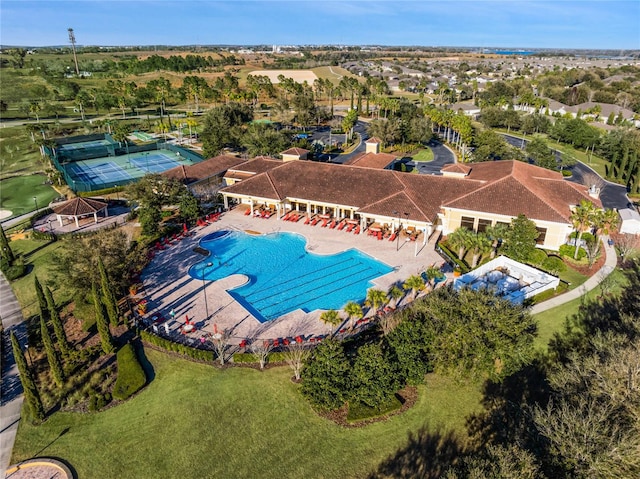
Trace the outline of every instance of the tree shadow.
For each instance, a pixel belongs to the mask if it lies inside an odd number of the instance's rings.
[[[439,428],[432,432],[429,429],[428,425],[424,425],[415,434],[410,431],[406,446],[400,449],[392,456],[388,458],[379,465],[376,471],[369,475],[367,479],[380,479],[388,477],[413,479],[415,478],[434,479],[442,477],[446,472],[464,452],[463,445],[453,431],[444,433]]]
[[[530,364],[499,382],[487,381],[484,386],[482,403],[485,411],[470,416],[467,420],[467,429],[473,445],[478,449],[489,443],[505,445],[517,444],[522,447],[529,450],[540,450],[541,444],[529,409],[533,404],[546,405],[549,400],[550,392],[546,377],[545,365],[542,358],[538,358]]]
[[[155,378],[155,370],[152,364],[148,359],[141,341],[138,339],[132,342],[132,343],[136,351],[137,356],[146,376],[147,382],[146,384],[150,384]]]

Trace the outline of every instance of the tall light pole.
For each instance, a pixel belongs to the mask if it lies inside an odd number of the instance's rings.
[[[36,198],[34,195],[33,200],[34,200],[36,213],[38,212],[37,196]]]
[[[206,289],[205,274],[206,268],[213,266],[213,263],[209,262],[202,269],[202,273],[203,293],[205,305],[206,316],[205,320],[209,318],[208,303],[206,293]]]
[[[397,211],[393,211],[393,214],[398,216],[398,224],[396,234],[396,240],[397,238],[396,245],[396,251],[400,250],[399,249],[399,245],[400,227],[400,213]]]
[[[69,40],[72,46],[73,55],[74,59],[76,74],[78,77],[79,75],[79,70],[76,52],[76,48],[75,45],[76,41],[73,28],[68,28],[68,30]]]

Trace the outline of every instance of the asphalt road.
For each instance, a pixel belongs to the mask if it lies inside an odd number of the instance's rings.
[[[587,165],[579,161],[574,166],[569,168],[572,172],[572,176],[566,180],[590,187],[594,184],[600,188],[600,200],[605,208],[614,209],[623,209],[633,207],[627,196],[627,190],[625,186],[609,182],[601,177],[592,169]],[[528,140],[524,140],[507,134],[501,134],[510,145],[520,148],[524,148]],[[562,153],[556,150],[556,156]]]
[[[416,163],[409,159],[404,162],[408,167],[416,168],[420,174],[424,174],[439,175],[442,167],[455,162],[455,154],[441,143],[437,141],[432,141],[428,145],[434,154],[434,159],[430,162],[420,162]],[[359,120],[354,127],[354,131],[360,135],[361,141],[357,147],[349,154],[337,155],[330,157],[327,155],[320,156],[320,160],[343,164],[354,157],[363,153],[366,151],[365,141],[369,138],[367,131],[367,123]],[[316,139],[321,140],[325,143],[329,144],[329,138],[328,129],[322,128],[314,132],[311,139]],[[331,135],[332,141],[344,141],[344,135]]]

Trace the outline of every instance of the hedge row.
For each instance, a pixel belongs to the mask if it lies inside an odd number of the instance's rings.
[[[441,251],[448,259],[456,264],[457,268],[459,268],[462,273],[466,273],[470,271],[470,269],[464,261],[460,259],[453,253],[441,242],[436,245]]]
[[[213,351],[197,349],[183,344],[174,342],[143,330],[138,330],[138,333],[143,341],[161,348],[167,351],[175,352],[179,354],[184,355],[196,360],[203,361],[213,362],[215,356]]]
[[[235,353],[233,356],[233,363],[259,363],[259,359],[255,355],[251,353]],[[282,352],[271,352],[268,357],[268,361],[271,363],[278,363],[286,361],[286,353]]]
[[[146,376],[132,345],[128,343],[117,352],[117,368],[118,372],[113,391],[113,397],[117,399],[124,400],[128,398],[133,394],[141,389],[146,383]]]
[[[121,186],[117,186],[108,188],[86,192],[77,191],[77,196],[82,197],[90,197],[106,195],[114,193],[123,191],[125,187]]]

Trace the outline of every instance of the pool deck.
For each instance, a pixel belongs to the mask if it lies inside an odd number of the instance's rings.
[[[203,260],[203,256],[193,251],[200,239],[216,230],[233,230],[259,233],[288,232],[299,233],[307,239],[307,249],[317,254],[332,254],[352,248],[356,248],[394,268],[392,272],[373,280],[374,287],[387,291],[395,283],[402,283],[408,276],[419,274],[433,264],[439,265],[443,263],[442,258],[434,251],[432,241],[426,244],[404,241],[398,242],[381,241],[365,234],[358,235],[325,227],[304,225],[302,220],[296,223],[278,220],[273,215],[270,219],[246,217],[243,208],[237,208],[222,214],[220,220],[205,227],[197,227],[191,230],[191,235],[158,252],[141,277],[145,288],[137,296],[148,301],[148,311],[144,318],[161,317],[168,320],[157,326],[158,332],[167,337],[165,323],[169,330],[168,335],[185,339],[187,343],[197,344],[202,336],[225,330],[232,336],[231,343],[237,344],[244,339],[269,339],[327,334],[331,329],[319,319],[322,309],[306,313],[298,309],[272,321],[261,323],[227,293],[227,289],[239,286],[246,281],[244,276],[236,275],[219,280],[206,282],[207,307],[205,305],[202,281],[188,276],[188,270],[192,265]],[[196,331],[185,335],[180,334],[180,328],[184,323],[187,315],[196,325]],[[175,311],[175,320],[171,319],[170,310]],[[346,319],[346,314],[341,311],[341,316]]]

